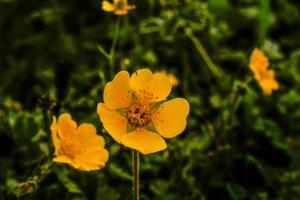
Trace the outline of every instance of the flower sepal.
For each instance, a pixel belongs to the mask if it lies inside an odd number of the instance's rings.
[[[136,130],[138,128],[134,126],[129,123],[127,125],[127,133],[129,133]]]
[[[146,126],[142,127],[145,129],[152,132],[159,134],[154,125],[153,122],[149,122]]]

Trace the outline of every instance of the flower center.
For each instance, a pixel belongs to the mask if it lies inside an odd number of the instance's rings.
[[[125,4],[124,0],[118,0],[116,4],[116,8],[119,9],[123,9],[125,5]]]
[[[154,98],[153,94],[149,93],[148,92],[144,90],[140,90],[138,96],[135,95],[133,96],[131,105],[129,107],[126,112],[126,116],[130,124],[135,127],[142,127],[148,124],[151,120],[151,116],[153,112],[153,108],[151,106],[151,102]]]
[[[151,115],[152,111],[149,105],[142,104],[141,102],[135,102],[131,104],[127,111],[127,116],[129,123],[135,127],[142,127],[149,123],[151,119]]]
[[[71,158],[73,158],[81,152],[81,148],[80,143],[76,142],[75,141],[71,139],[66,139],[68,140],[63,140],[61,143],[61,150],[63,154]]]

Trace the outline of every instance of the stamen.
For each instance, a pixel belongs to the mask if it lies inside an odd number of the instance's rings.
[[[135,127],[143,127],[147,125],[151,120],[151,116],[153,112],[153,108],[151,107],[151,103],[153,99],[154,95],[153,94],[146,91],[147,90],[141,90],[140,88],[138,96],[134,95],[133,99],[132,97],[132,102],[127,111],[126,116],[130,124]]]

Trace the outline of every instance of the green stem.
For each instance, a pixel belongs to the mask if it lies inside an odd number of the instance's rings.
[[[113,77],[114,73],[114,61],[115,53],[115,49],[117,42],[119,33],[119,29],[121,17],[119,16],[117,20],[114,36],[112,45],[110,51],[109,57],[109,61],[111,69],[111,77]]]
[[[269,24],[270,6],[270,1],[268,0],[262,0],[264,1],[260,1],[259,9],[258,22],[258,38],[259,46],[263,45],[263,43],[267,36]]]
[[[18,198],[20,198],[26,195],[32,194],[32,193],[36,191],[39,185],[39,184],[42,180],[50,171],[54,163],[50,160],[47,160],[46,162],[39,166],[33,171],[31,176],[27,178],[27,180],[26,181],[21,183],[16,187],[16,191],[15,191]]]
[[[62,42],[64,48],[67,49],[68,44],[67,43],[65,39],[66,37],[65,38],[64,24],[62,20],[62,14],[59,9],[60,7],[56,1],[57,0],[50,0],[50,2],[52,6],[55,13],[55,19],[57,23],[56,24],[59,36]]]
[[[229,105],[229,111],[223,114],[223,122],[221,127],[219,140],[217,140],[217,146],[219,146],[221,142],[222,141],[226,139],[226,133],[229,128],[228,126],[232,123],[232,120],[237,109],[241,102],[241,98],[247,93],[243,93],[243,90],[247,90],[245,91],[247,92],[248,85],[251,79],[246,79],[245,82],[238,82],[240,81],[234,82],[230,100]]]
[[[200,55],[201,55],[208,67],[210,71],[216,78],[220,78],[221,74],[221,70],[214,64],[209,56],[206,51],[201,42],[193,33],[192,29],[185,27],[184,30],[185,33],[192,42],[195,47]]]
[[[44,129],[48,136],[49,134],[50,136],[50,128],[49,128],[50,126],[48,118],[48,112],[46,108],[42,108],[43,117],[44,125]],[[47,145],[48,143],[48,148],[51,149],[52,140],[51,137],[48,137],[48,141]]]
[[[136,150],[132,150],[132,163],[133,169],[132,167],[133,171],[133,198],[134,200],[138,200],[140,199],[139,186],[139,152]]]
[[[48,116],[47,109],[46,108],[42,108],[43,118],[44,124],[44,128],[47,134],[48,132],[49,134],[49,127]]]

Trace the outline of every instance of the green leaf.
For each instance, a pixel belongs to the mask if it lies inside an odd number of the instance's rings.
[[[260,3],[259,15],[258,22],[258,30],[259,44],[262,45],[264,41],[267,36],[267,33],[269,25],[269,20],[270,8],[270,4],[269,0],[261,0]]]
[[[114,163],[110,163],[108,166],[109,168],[112,172],[113,173],[121,178],[123,178],[123,179],[132,181],[132,176],[126,172],[121,168],[115,164]]]
[[[246,196],[246,192],[245,189],[238,185],[234,183],[228,183],[227,182],[226,187],[230,195],[233,200],[238,200],[242,199]]]
[[[61,171],[56,169],[54,170],[56,175],[59,180],[65,187],[68,191],[69,192],[75,194],[82,194],[82,192],[80,188],[75,184],[77,183],[75,183],[67,177],[68,176]]]
[[[99,44],[98,43],[97,48],[101,54],[107,58],[108,59],[110,59],[110,56],[103,47]]]

